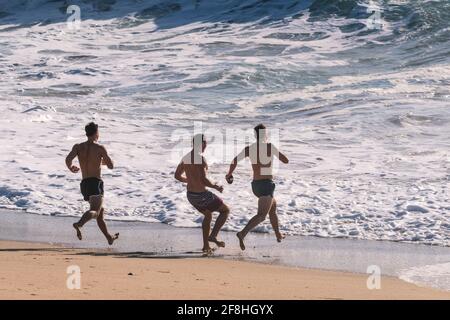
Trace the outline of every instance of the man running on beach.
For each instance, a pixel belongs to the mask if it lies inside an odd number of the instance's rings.
[[[254,128],[257,141],[251,145],[244,148],[233,160],[230,166],[228,174],[226,175],[226,179],[230,184],[233,178],[232,175],[237,166],[238,162],[247,157],[251,160],[253,172],[252,190],[254,194],[258,199],[258,212],[248,223],[243,230],[237,233],[241,249],[245,250],[244,240],[247,234],[259,224],[265,220],[268,214],[278,242],[280,242],[284,237],[280,232],[279,228],[278,217],[276,211],[276,201],[274,198],[275,185],[273,181],[272,167],[273,157],[277,156],[281,162],[287,164],[289,161],[285,155],[278,151],[276,147],[272,144],[267,142],[267,133],[266,128],[263,124],[259,124]]]
[[[101,178],[101,165],[106,165],[109,169],[113,169],[114,165],[105,148],[97,143],[99,138],[98,125],[92,122],[85,126],[86,135],[88,140],[82,143],[74,145],[71,151],[66,158],[66,165],[72,173],[77,173],[81,170],[71,162],[77,157],[80,165],[83,179],[80,185],[81,192],[85,201],[89,201],[90,209],[84,213],[79,222],[72,224],[76,231],[78,239],[82,241],[82,235],[80,229],[90,220],[95,218],[100,229],[105,236],[110,246],[119,236],[119,232],[113,236],[109,234],[104,219],[103,196],[104,193],[103,182]]]
[[[200,212],[204,215],[202,226],[203,232],[203,252],[209,254],[213,251],[208,242],[213,242],[219,247],[225,247],[225,243],[217,239],[218,234],[225,223],[229,214],[229,209],[220,198],[210,191],[206,191],[206,187],[214,189],[222,193],[224,187],[212,183],[207,177],[208,166],[205,159],[202,155],[207,145],[203,134],[196,134],[193,139],[193,149],[183,157],[175,172],[175,178],[179,181],[187,184],[187,197],[189,202]],[[216,211],[220,213],[216,221],[213,229],[211,233],[210,232],[212,217],[212,213]]]

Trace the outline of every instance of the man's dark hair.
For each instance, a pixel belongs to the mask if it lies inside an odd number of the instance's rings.
[[[97,133],[98,131],[98,125],[93,122],[90,123],[85,126],[85,128],[86,136],[90,137]]]
[[[200,148],[202,145],[204,141],[205,143],[205,138],[204,134],[196,134],[193,138],[192,140],[193,148],[196,149]]]
[[[196,134],[193,138],[192,142],[194,143],[198,141],[204,142],[205,140],[205,138],[204,134]],[[200,139],[201,137],[201,141]]]
[[[256,133],[256,137],[259,142],[260,136],[260,134],[261,130],[265,130],[266,128],[267,127],[263,124],[258,124],[258,125],[254,127],[254,129]]]

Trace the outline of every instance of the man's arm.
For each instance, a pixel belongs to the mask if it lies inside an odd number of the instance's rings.
[[[282,153],[272,144],[271,145],[271,153],[277,157],[278,157],[281,162],[285,164],[289,163],[289,161],[287,157]]]
[[[249,147],[247,146],[234,158],[230,165],[230,166],[227,176],[226,174],[226,178],[229,178],[233,173],[237,166],[238,162],[244,159],[249,156]]]
[[[179,162],[181,163],[178,165],[174,175],[176,180],[181,181],[179,182],[187,183],[187,178],[183,176],[184,171],[185,171],[183,162]]]
[[[113,162],[108,153],[105,147],[101,146],[101,152],[102,160],[102,164],[107,166],[108,168],[112,170],[114,167],[114,166]]]
[[[72,164],[73,161],[78,154],[78,144],[75,144],[70,152],[67,156],[65,160],[66,165],[69,170],[73,173],[75,173],[79,172],[80,169],[76,166]]]
[[[212,188],[220,192],[224,191],[223,190],[223,187],[219,185],[213,183],[208,179],[207,174],[208,166],[205,159],[203,157],[203,167],[201,171],[201,178],[205,186]]]

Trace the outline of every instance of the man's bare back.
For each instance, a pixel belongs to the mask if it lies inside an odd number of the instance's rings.
[[[218,233],[225,223],[229,213],[229,209],[220,198],[205,188],[212,188],[222,193],[223,187],[216,184],[210,181],[207,176],[208,166],[205,159],[202,155],[207,145],[204,135],[200,134],[193,137],[193,149],[183,157],[176,170],[174,176],[176,180],[187,184],[187,197],[192,206],[204,215],[204,219],[202,223],[203,239],[203,252],[209,254],[213,252],[208,242],[213,242],[219,247],[224,247],[225,243],[217,239]],[[211,233],[210,232],[212,217],[212,213],[216,211],[220,213],[218,218]]]
[[[250,219],[245,228],[237,234],[240,244],[241,249],[245,251],[244,239],[250,230],[254,229],[258,224],[264,221],[268,214],[270,217],[270,221],[275,232],[278,243],[284,238],[279,229],[278,217],[276,213],[276,201],[274,197],[275,184],[273,181],[273,158],[278,157],[280,161],[286,164],[289,162],[288,158],[283,154],[272,144],[267,142],[267,133],[266,128],[263,124],[259,124],[254,128],[257,141],[249,146],[245,147],[233,160],[225,179],[231,184],[233,177],[232,175],[236,168],[239,161],[249,157],[251,162],[253,171],[253,180],[251,184],[253,193],[258,199],[258,211],[256,215]]]
[[[104,164],[111,168],[112,168],[112,161],[108,155],[106,148],[94,142],[90,141],[87,141],[82,143],[74,145],[72,152],[68,155],[73,156],[77,156],[80,164],[83,179],[93,177],[101,179],[101,165]]]
[[[187,191],[194,192],[205,192],[207,187],[205,179],[207,173],[208,167],[206,162],[203,156],[201,156],[201,164],[194,164],[194,156],[193,152],[188,152],[190,153],[186,154],[182,161],[182,169],[185,173],[187,186]]]
[[[246,156],[250,158],[252,166],[253,172],[253,180],[273,179],[272,168],[272,161],[274,156],[277,155],[278,151],[271,143],[264,143],[266,144],[259,143],[255,143],[245,148]]]
[[[101,165],[106,165],[109,169],[113,169],[114,165],[105,148],[97,143],[99,138],[98,125],[94,123],[89,123],[85,128],[87,141],[79,144],[75,144],[70,152],[67,156],[65,161],[68,168],[72,173],[78,173],[81,169],[71,163],[77,157],[81,166],[82,180],[79,187],[84,200],[89,202],[90,209],[84,213],[79,221],[73,225],[77,233],[78,240],[82,240],[81,228],[90,220],[95,218],[100,229],[107,239],[108,243],[112,245],[114,241],[118,238],[119,234],[111,235],[108,231],[104,219],[103,197],[104,191],[104,184],[101,178]]]
[[[255,143],[251,145],[244,148],[239,155],[235,158],[232,170],[233,172],[238,161],[240,161],[245,158],[249,158],[252,166],[253,174],[253,180],[262,180],[273,179],[273,158],[276,157],[280,158],[281,161],[285,163],[287,159],[273,144],[269,143]]]

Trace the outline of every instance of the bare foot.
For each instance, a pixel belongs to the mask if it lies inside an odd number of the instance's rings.
[[[244,239],[241,234],[241,232],[239,232],[236,234],[239,240],[241,250],[243,250],[243,252],[246,248],[244,243]]]
[[[213,254],[215,250],[215,249],[209,247],[205,247],[202,249],[203,255],[203,257],[209,256]]]
[[[276,233],[277,242],[278,242],[280,243],[284,238],[285,240],[286,236],[280,233],[278,233],[277,235]]]
[[[211,242],[215,243],[218,247],[220,247],[224,248],[225,246],[225,242],[217,240],[217,238],[213,237],[209,237],[208,241]]]
[[[117,240],[119,237],[119,233],[116,233],[114,236],[110,236],[108,239],[109,246],[110,245],[112,245],[116,239]]]
[[[77,233],[77,238],[80,240],[82,240],[82,235],[77,223],[74,223],[73,226],[75,229]]]

